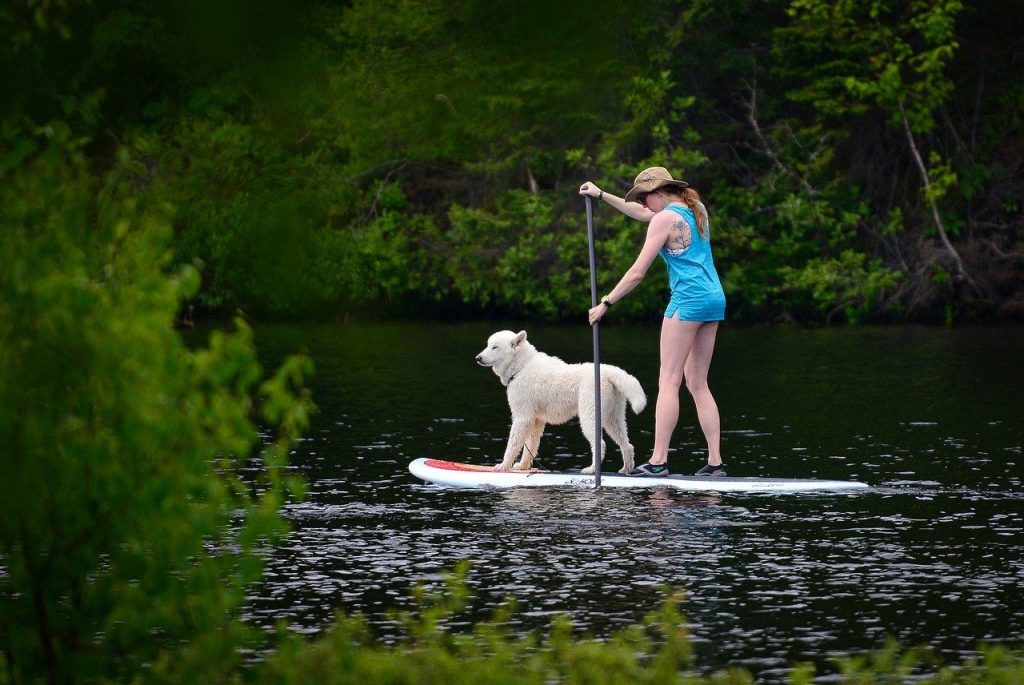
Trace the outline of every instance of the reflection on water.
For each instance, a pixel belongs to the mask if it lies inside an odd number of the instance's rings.
[[[296,529],[269,561],[265,581],[252,596],[247,616],[264,627],[284,618],[300,631],[317,632],[337,610],[364,612],[385,640],[395,633],[386,611],[410,606],[409,589],[414,580],[441,587],[441,573],[468,557],[476,600],[467,620],[483,617],[510,595],[518,600],[515,630],[543,629],[557,612],[568,614],[579,629],[604,636],[655,609],[666,586],[682,588],[702,666],[745,665],[766,681],[781,678],[793,661],[811,661],[828,671],[827,657],[878,647],[888,634],[908,645],[930,643],[947,661],[959,661],[980,643],[1024,641],[1024,510],[1021,415],[1023,331],[1008,329],[965,331],[922,329],[811,331],[722,330],[711,381],[723,413],[723,446],[731,474],[858,479],[873,485],[868,493],[783,495],[691,494],[656,486],[644,491],[575,489],[455,490],[419,483],[405,470],[409,460],[426,455],[490,464],[502,453],[509,421],[503,388],[471,360],[494,325],[387,325],[340,327],[283,326],[256,330],[266,364],[303,346],[316,360],[315,396],[322,413],[292,460],[311,485],[308,499],[286,509]],[[635,373],[651,396],[656,389],[656,328],[608,327],[602,357]],[[548,428],[538,455],[549,468],[575,468],[586,462],[587,446],[576,424]],[[556,327],[529,329],[532,342],[568,361],[581,361],[589,351],[589,330]],[[697,469],[705,457],[693,416],[684,412],[669,464],[683,473]],[[653,413],[629,419],[638,458],[651,450]]]

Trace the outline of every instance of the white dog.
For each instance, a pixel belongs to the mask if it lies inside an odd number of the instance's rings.
[[[579,415],[582,430],[594,455],[595,431],[594,367],[592,363],[568,364],[560,359],[538,351],[527,339],[526,330],[516,333],[506,330],[491,334],[485,349],[475,357],[478,364],[492,369],[506,387],[513,423],[503,460],[494,470],[525,470],[530,468],[546,424],[562,424]],[[620,448],[623,458],[622,474],[634,469],[634,449],[628,438],[625,413],[627,399],[636,414],[646,406],[646,396],[638,380],[617,366],[601,364],[601,381],[602,427]],[[592,462],[583,472],[593,473],[594,466]],[[601,439],[601,454],[603,462],[605,443]],[[513,467],[513,462],[518,456],[520,460]]]

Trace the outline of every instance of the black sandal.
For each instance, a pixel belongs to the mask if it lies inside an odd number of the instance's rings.
[[[664,477],[669,475],[667,464],[651,464],[648,462],[630,471],[627,475],[634,476],[657,477]]]
[[[702,476],[723,477],[727,475],[723,464],[714,465],[707,464],[697,471],[695,475],[698,476]]]

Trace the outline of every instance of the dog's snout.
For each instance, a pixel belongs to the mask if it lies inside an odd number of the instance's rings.
[[[479,353],[475,358],[476,361],[479,362],[481,361],[481,356]]]

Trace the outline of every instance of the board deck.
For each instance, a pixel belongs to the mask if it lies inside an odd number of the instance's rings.
[[[410,463],[409,470],[415,476],[427,482],[455,487],[470,488],[490,487],[494,488],[525,487],[594,486],[594,476],[570,471],[549,471],[537,469],[526,471],[493,471],[491,467],[429,458],[418,458]],[[756,477],[722,477],[671,475],[666,477],[629,476],[615,472],[601,472],[601,487],[628,487],[637,488],[659,486],[691,491],[746,492],[799,492],[864,490],[870,487],[863,482],[814,479],[780,479]]]

